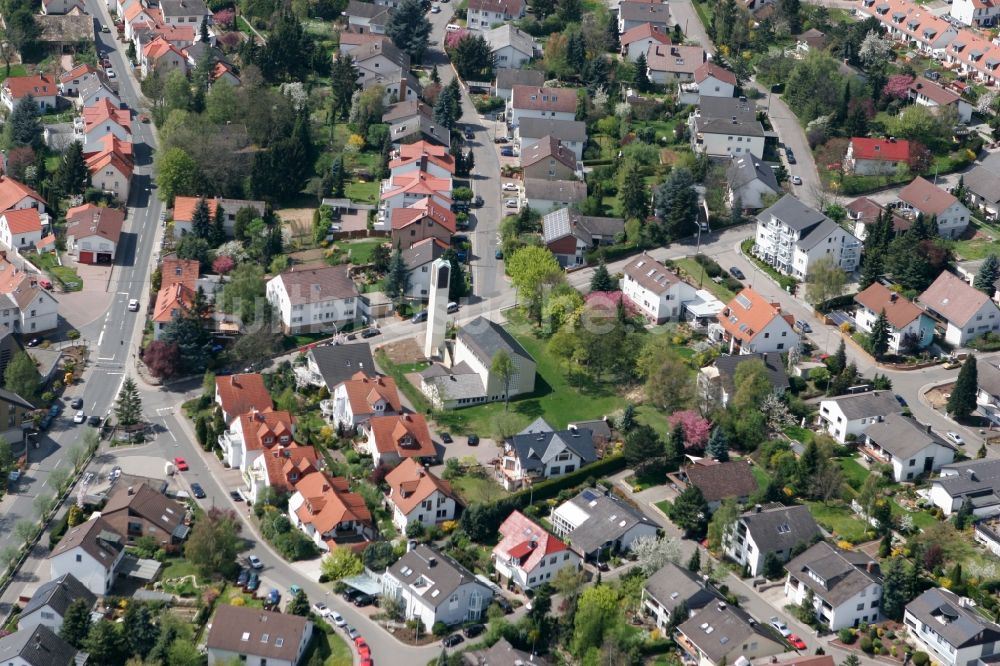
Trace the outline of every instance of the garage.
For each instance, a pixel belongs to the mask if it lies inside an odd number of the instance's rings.
[[[94,253],[91,251],[81,251],[79,257],[79,262],[85,264],[94,264]]]
[[[109,264],[113,262],[113,254],[106,252],[97,252],[96,259],[97,263],[105,264]]]

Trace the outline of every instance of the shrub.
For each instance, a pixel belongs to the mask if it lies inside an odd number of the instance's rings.
[[[848,627],[845,627],[839,630],[838,635],[839,640],[844,643],[849,645],[854,643],[856,639],[856,635],[852,629]]]
[[[860,641],[860,647],[863,652],[870,655],[874,653],[874,647],[872,639],[868,636],[864,636]],[[914,666],[918,666],[916,662]]]
[[[916,666],[927,666],[928,663],[929,665],[930,659],[926,652],[920,651],[916,651],[912,656],[912,663]]]
[[[432,632],[434,636],[440,638],[447,634],[449,630],[447,625],[443,622],[439,621],[434,623],[432,627]]]

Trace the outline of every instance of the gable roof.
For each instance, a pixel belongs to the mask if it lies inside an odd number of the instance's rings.
[[[645,289],[659,295],[669,291],[675,284],[679,284],[684,281],[675,273],[644,253],[626,265],[623,271],[624,275],[636,281]]]
[[[201,0],[159,0],[159,6],[164,16],[206,16],[210,13],[205,3]]]
[[[162,288],[157,292],[152,321],[165,324],[173,319],[175,314],[180,315],[191,310],[194,306],[196,295],[195,290],[182,283],[176,283]]]
[[[799,544],[808,543],[814,539],[822,536],[822,531],[812,516],[807,506],[803,505],[786,506],[777,504],[762,508],[758,506],[740,515],[739,521],[743,523],[761,552],[781,552],[792,549]]]
[[[317,532],[322,535],[334,530],[339,523],[353,521],[368,525],[372,524],[371,514],[360,494],[349,491],[349,482],[342,477],[332,477],[324,472],[316,471],[303,477],[296,486],[296,493],[301,495],[304,500],[296,510],[296,514],[303,523],[312,525]]]
[[[432,163],[453,174],[455,170],[455,159],[444,146],[433,144],[424,140],[420,140],[413,143],[401,145],[398,151],[399,157],[388,164],[391,170],[402,165],[413,162],[421,163],[421,169],[426,170],[426,163]]]
[[[874,282],[867,288],[855,296],[854,300],[859,304],[877,314],[884,311],[888,321],[895,329],[902,329],[923,315],[923,311],[914,303],[900,294],[889,289],[884,285],[878,282]]]
[[[44,204],[48,203],[33,189],[5,175],[0,175],[0,211],[4,211],[9,210],[26,197],[30,197]]]
[[[668,22],[670,17],[669,8],[666,2],[655,2],[628,0],[623,0],[619,5],[619,18],[624,21]]]
[[[651,39],[662,44],[672,44],[671,39],[663,29],[648,22],[645,22],[624,32],[620,38],[620,44],[626,47],[631,44],[646,39]]]
[[[738,368],[742,363],[753,361],[759,361],[763,364],[769,382],[776,391],[784,392],[789,388],[790,384],[780,352],[759,353],[748,354],[722,355],[716,358],[713,365],[717,369],[723,388],[728,395],[734,395],[736,391],[735,380],[735,375]]]
[[[775,193],[779,193],[781,190],[773,170],[751,155],[746,154],[742,155],[734,155],[727,171],[727,180],[731,188],[735,190],[743,187],[756,180],[760,181]]]
[[[487,31],[484,36],[492,51],[496,51],[509,46],[517,51],[530,57],[534,55],[535,49],[535,42],[533,37],[508,22],[502,25]]]
[[[73,575],[68,573],[53,580],[43,583],[34,593],[21,614],[22,618],[46,606],[50,608],[62,618],[70,604],[77,599],[82,599],[88,608],[92,608],[96,601],[97,597]]]
[[[865,429],[864,434],[881,448],[896,457],[905,461],[924,451],[927,447],[935,445],[948,449],[955,450],[953,446],[933,432],[930,425],[924,425],[900,413],[887,413]]]
[[[328,388],[332,388],[355,375],[359,371],[370,373],[376,372],[370,345],[365,342],[351,342],[346,344],[319,346],[311,348],[308,353],[323,379],[324,383]]]
[[[432,116],[432,109],[422,102],[415,100],[409,100],[396,103],[388,107],[382,117],[382,121],[390,124],[402,119],[417,115]]]
[[[175,222],[191,222],[198,206],[203,197],[176,196],[174,200],[174,204],[172,218]],[[210,215],[213,220],[219,203],[213,198],[204,198]]]
[[[196,286],[197,281],[200,275],[200,264],[197,260],[185,259],[179,259],[176,254],[172,253],[163,256],[160,263],[161,275],[161,287],[178,283],[182,283],[192,287]]]
[[[710,77],[712,77],[718,80],[735,86],[737,82],[736,74],[712,62],[704,62],[695,72],[695,81],[700,83]]]
[[[100,207],[89,203],[69,209],[66,214],[67,225],[65,234],[78,239],[96,235],[111,241],[117,245],[120,239],[125,216],[124,211],[116,208]]]
[[[277,278],[284,287],[291,305],[316,303],[336,299],[354,298],[358,296],[358,288],[350,277],[347,264],[327,267],[297,270],[293,269],[281,273]]]
[[[581,466],[594,462],[598,458],[593,445],[592,431],[585,429],[570,429],[555,431],[543,419],[538,419],[519,434],[507,439],[506,444],[519,460],[522,468],[526,471],[535,471],[544,469],[545,465],[565,449],[575,453],[581,460]]]
[[[1000,639],[1000,626],[987,620],[974,609],[966,606],[958,595],[943,588],[931,588],[906,605],[906,611],[920,621],[930,625],[942,640],[951,646],[956,648],[982,644],[991,644]]]
[[[710,661],[717,664],[725,657],[753,637],[758,642],[767,641],[774,646],[768,653],[776,654],[784,651],[784,645],[777,642],[775,635],[741,609],[721,602],[707,606],[679,626],[678,630]]]
[[[67,72],[61,74],[59,80],[63,83],[71,83],[75,79],[89,75],[96,75],[98,70],[94,66],[87,63],[77,65]]]
[[[521,85],[533,87],[539,87],[543,85],[545,78],[544,72],[533,69],[498,68],[496,71],[496,82],[495,87],[499,89],[511,89],[516,85]]]
[[[572,171],[576,171],[576,158],[574,153],[562,145],[559,140],[551,136],[546,136],[541,138],[522,152],[520,159],[522,168],[528,167],[547,159],[558,161]]]
[[[16,76],[8,77],[3,83],[3,87],[15,101],[30,95],[34,97],[40,97],[55,96],[58,92],[57,86],[53,81],[46,77],[41,75],[33,75],[29,76]]]
[[[39,624],[33,628],[22,630],[0,638],[0,662],[7,663],[12,663],[19,658],[30,666],[70,666],[76,664],[77,650],[61,638],[47,626]]]
[[[986,157],[980,164],[964,175],[967,188],[987,202],[995,204],[1000,202],[1000,153],[993,153]]]
[[[606,544],[617,540],[639,525],[644,525],[656,530],[656,525],[640,511],[629,505],[615,495],[596,488],[586,488],[558,508],[559,512],[571,512],[575,519],[576,527],[566,534],[573,548],[583,553],[592,553]]]
[[[408,207],[401,207],[393,208],[390,217],[392,230],[396,231],[404,229],[412,224],[419,223],[428,218],[441,226],[451,234],[455,234],[457,222],[455,215],[451,210],[437,203],[430,197],[427,197]]]
[[[643,587],[660,605],[672,613],[677,606],[684,602],[690,612],[697,611],[711,603],[721,599],[721,595],[713,588],[708,586],[694,573],[672,562],[669,562],[648,578]]]
[[[241,426],[246,450],[251,451],[261,450],[282,444],[281,437],[287,436],[288,442],[292,442],[294,421],[294,417],[287,411],[276,411],[269,409],[262,411],[253,410],[239,415],[238,420]],[[274,440],[269,443],[264,440],[269,437]]]
[[[877,220],[879,215],[883,210],[882,206],[868,197],[860,197],[847,204],[846,208],[849,214],[850,219],[867,226],[874,224]],[[911,227],[913,222],[910,218],[899,215],[893,212],[892,216],[893,230],[898,233],[907,230]]]
[[[220,604],[217,609],[206,640],[208,650],[219,650],[235,654],[253,655],[276,661],[295,662],[305,635],[312,631],[312,622],[307,618],[288,613],[279,613],[253,608]]]
[[[592,245],[594,235],[609,238],[624,230],[625,221],[620,218],[585,216],[567,207],[563,207],[547,214],[542,218],[542,234],[544,243],[551,243],[566,236],[573,235],[587,245]]]
[[[27,209],[10,210],[0,214],[0,217],[5,219],[12,235],[20,234],[24,234],[36,232],[40,233],[42,228],[41,219],[37,209],[33,208],[25,208]]]
[[[731,335],[742,342],[753,340],[759,334],[775,319],[783,319],[790,329],[794,320],[791,314],[785,314],[778,303],[771,303],[751,288],[744,288],[718,315],[718,320],[725,330]]]
[[[402,514],[407,515],[429,497],[438,492],[459,502],[449,482],[436,476],[413,458],[407,458],[385,476],[385,481],[390,489],[388,496],[390,501],[397,507]]]
[[[913,181],[898,192],[899,199],[909,204],[918,211],[928,215],[941,215],[958,200],[955,196],[918,175]]]
[[[431,457],[437,455],[426,420],[421,413],[396,415],[371,417],[367,427],[371,431],[373,444],[380,454],[395,454],[402,458]]]
[[[561,141],[585,142],[587,140],[586,123],[582,121],[557,119],[553,118],[532,118],[522,118],[517,131],[522,140],[529,139],[539,139],[543,137],[551,137]]]
[[[683,468],[689,483],[700,489],[707,502],[721,501],[726,498],[748,497],[758,490],[758,484],[753,475],[748,461],[742,460],[719,463],[704,461]]]
[[[756,115],[756,106],[752,101],[731,97],[723,97],[701,96],[699,102],[699,108],[694,118],[698,132],[705,133],[760,137],[764,136],[764,130]]]
[[[216,377],[216,391],[223,411],[233,417],[251,412],[255,410],[262,412],[272,409],[272,399],[264,383],[263,376],[257,372]]]
[[[891,391],[878,390],[862,393],[825,398],[820,403],[832,402],[838,405],[847,420],[854,420],[876,416],[883,416],[893,413],[902,413],[903,408],[895,398]]]
[[[287,445],[280,445],[273,448],[261,456],[264,465],[268,483],[278,492],[291,492],[303,478],[318,470],[318,458],[314,446],[301,445],[293,441]]]
[[[515,510],[499,526],[500,540],[493,550],[493,556],[507,560],[516,559],[518,568],[526,572],[531,572],[550,555],[568,550],[566,543],[546,531],[519,511]]]
[[[790,561],[786,567],[789,573],[814,592],[817,597],[835,607],[851,599],[860,591],[873,584],[881,584],[881,576],[878,563],[861,550],[844,550],[821,540]]]
[[[770,207],[758,213],[757,220],[766,222],[772,217],[794,230],[799,232],[804,237],[829,218],[821,212],[809,206],[799,199],[789,194],[785,195]]]
[[[873,138],[853,137],[850,142],[852,149],[852,155],[854,159],[884,161],[907,161],[909,157],[909,143],[905,140],[894,140]]]
[[[662,44],[651,44],[646,53],[647,66],[650,71],[659,72],[681,73],[693,75],[706,61],[706,52],[702,46]]]
[[[392,176],[390,187],[381,194],[381,200],[386,200],[402,194],[429,196],[436,196],[450,203],[451,201],[452,183],[450,178],[443,178],[435,177],[423,170],[407,173]]]
[[[947,106],[958,102],[962,99],[960,95],[937,84],[929,80],[922,76],[916,76],[910,86],[911,92],[923,95],[939,106]]]
[[[121,536],[115,532],[111,525],[101,517],[96,515],[84,523],[70,529],[48,556],[49,560],[79,547],[104,566],[106,570],[111,568],[119,555],[124,549],[124,544]]]
[[[121,487],[112,494],[102,511],[102,515],[106,516],[121,511],[127,511],[129,516],[138,516],[157,526],[167,534],[180,538],[187,534],[188,528],[184,524],[186,509],[182,504],[165,496],[144,483],[136,487]]]
[[[475,575],[452,558],[440,551],[425,544],[419,544],[406,553],[388,569],[387,574],[416,593],[415,596],[434,609],[448,602],[451,595],[464,584],[475,583],[485,591],[487,604],[492,594],[491,589],[478,581]]]
[[[539,87],[520,85],[515,85],[512,89],[512,105],[514,109],[549,111],[567,113],[575,113],[577,102],[576,88]]]
[[[488,362],[499,352],[504,351],[512,356],[517,356],[533,362],[535,361],[519,342],[502,326],[482,316],[477,317],[458,329],[456,338],[472,351],[481,361]]]
[[[585,181],[558,180],[551,180],[540,178],[525,178],[524,183],[525,196],[529,201],[556,201],[571,204],[583,201],[587,196],[587,185]]]
[[[524,0],[470,0],[468,7],[469,10],[476,10],[492,12],[494,13],[499,12],[507,16],[518,17],[524,11]]]
[[[393,378],[376,374],[371,375],[359,370],[352,378],[341,383],[344,389],[353,414],[358,415],[372,413],[374,403],[381,400],[386,402],[390,410],[399,412],[402,408],[396,384]]]
[[[920,303],[957,327],[963,328],[980,309],[984,305],[992,301],[988,295],[973,287],[963,280],[947,270],[942,272],[932,284],[918,298]],[[995,304],[992,309],[996,309]]]
[[[402,258],[407,270],[411,271],[428,264],[441,257],[447,251],[447,247],[436,238],[426,238],[410,246],[409,248],[402,250]]]

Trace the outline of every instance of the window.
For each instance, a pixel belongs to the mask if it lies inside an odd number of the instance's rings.
[[[76,562],[82,562],[82,555],[78,553],[75,558]]]
[[[856,608],[857,611],[861,611],[864,610],[864,604],[858,604]]]

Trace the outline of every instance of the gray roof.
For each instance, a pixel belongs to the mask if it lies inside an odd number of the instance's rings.
[[[432,117],[432,109],[422,102],[415,100],[407,100],[409,101],[397,102],[387,107],[382,117],[383,122],[392,124],[399,120],[420,114]]]
[[[978,388],[992,396],[1000,396],[1000,366],[989,360],[979,359],[977,364],[978,382]]]
[[[403,261],[407,269],[411,271],[427,264],[441,257],[447,250],[433,239],[429,239],[429,241],[420,242],[402,251],[401,253]]]
[[[434,608],[447,603],[451,595],[464,584],[474,583],[480,586],[486,595],[487,603],[492,596],[492,590],[478,580],[475,575],[452,558],[425,544],[419,544],[401,557],[398,561],[389,568],[386,575],[415,590],[427,586],[419,596]]]
[[[817,597],[835,607],[848,600],[863,589],[873,584],[881,584],[881,576],[878,563],[864,552],[844,550],[821,541],[817,543],[789,562],[786,567],[790,575],[811,589]]]
[[[384,6],[377,5],[369,2],[363,2],[359,0],[349,0],[348,6],[344,13],[347,16],[351,16],[370,19],[389,13],[389,8]]]
[[[992,153],[983,162],[964,175],[964,184],[973,193],[991,203],[1000,203],[1000,153]]]
[[[974,460],[964,462],[945,465],[940,469],[941,475],[931,483],[940,486],[952,499],[963,499],[967,497],[975,503],[985,506],[1000,503],[1000,460]]]
[[[571,120],[573,121],[548,118],[524,118],[519,122],[518,133],[522,139],[539,139],[546,136],[551,136],[561,141],[576,141],[583,142],[587,140],[586,122]]]
[[[463,664],[470,666],[517,666],[545,664],[550,663],[548,659],[533,655],[513,647],[505,638],[502,638],[491,647],[476,651],[463,653]]]
[[[564,447],[577,454],[585,465],[595,461],[597,457],[593,445],[593,435],[591,431],[584,429],[571,430],[567,430],[529,433],[522,433],[508,439],[507,443],[519,459],[522,468],[528,471],[532,471],[542,469],[546,462],[550,461]]]
[[[930,446],[936,445],[951,449],[955,448],[931,430],[931,426],[922,424],[897,412],[884,415],[883,419],[867,427],[864,433],[870,440],[895,457],[905,460],[912,458],[920,453]]]
[[[739,189],[756,180],[760,181],[776,193],[781,191],[773,169],[763,163],[758,159],[748,154],[734,156],[727,170],[727,179],[731,189]]]
[[[681,602],[685,602],[689,611],[696,611],[721,598],[715,588],[707,587],[697,574],[670,562],[647,579],[644,588],[648,595],[652,596],[660,605],[672,613]]]
[[[825,219],[818,225],[803,235],[796,244],[803,250],[808,251],[818,244],[822,242],[835,232],[844,230],[838,224],[829,219]]]
[[[113,91],[110,85],[104,81],[100,75],[95,76],[89,76],[83,79],[78,87],[80,99],[86,98],[103,88],[106,97],[115,100],[120,100],[119,95]]]
[[[754,636],[757,641],[769,641],[774,646],[772,651],[761,649],[756,653],[760,656],[782,653],[785,649],[771,632],[742,610],[721,601],[707,606],[679,626],[678,630],[712,662],[717,664],[734,651],[740,652],[741,646]]]
[[[519,356],[534,363],[534,360],[518,341],[500,325],[479,315],[473,320],[458,329],[457,338],[477,356],[483,363],[489,363],[498,352],[504,351],[513,356]]]
[[[710,97],[702,96],[699,103],[699,112],[695,119],[698,132],[738,134],[745,136],[764,136],[763,127],[756,117],[755,106],[750,102],[736,98]]]
[[[659,23],[668,22],[670,17],[668,5],[665,3],[638,2],[626,0],[619,4],[619,16],[622,20],[629,21],[637,21],[653,23]]]
[[[809,206],[790,194],[787,194],[770,207],[758,213],[757,219],[766,223],[773,217],[790,228],[800,233],[800,238],[803,239],[825,221],[830,221],[825,215]]]
[[[572,422],[568,424],[570,428],[587,429],[591,430],[595,437],[601,437],[609,439],[612,435],[612,431],[608,421],[604,419],[591,420]]]
[[[63,576],[45,583],[37,589],[24,609],[21,614],[22,618],[45,606],[52,608],[60,617],[64,616],[67,609],[74,600],[81,598],[86,602],[88,608],[93,607],[97,597],[72,574],[64,574]]]
[[[534,87],[541,87],[545,81],[544,72],[532,69],[522,69],[500,68],[496,70],[496,81],[495,85],[497,89],[512,90],[515,85],[522,85]]]
[[[903,408],[895,398],[891,391],[872,391],[868,392],[825,399],[821,402],[834,402],[838,404],[845,417],[849,420],[854,420],[895,413],[902,413]]]
[[[573,549],[585,554],[591,553],[620,538],[638,525],[647,525],[655,530],[657,526],[641,512],[627,504],[619,498],[595,488],[589,488],[582,491],[568,502],[587,514],[588,518],[574,529],[567,533],[566,537]],[[591,433],[587,430],[580,430],[581,433]],[[592,441],[592,432],[589,438]]]
[[[19,395],[11,391],[4,389],[0,389],[0,401],[8,402],[8,403],[20,406],[30,410],[35,408],[34,405]]]
[[[316,347],[309,351],[327,387],[333,387],[350,378],[358,371],[363,371],[370,374],[376,370],[370,347],[366,342],[355,342],[346,344]]]
[[[438,397],[443,401],[457,400],[463,398],[480,398],[486,396],[486,389],[481,376],[466,363],[462,362],[450,369],[440,364],[433,364],[420,373],[424,383],[435,386],[438,392]]]
[[[587,186],[585,182],[581,181],[551,180],[529,178],[524,181],[525,196],[529,201],[529,205],[532,199],[536,200],[553,201],[571,203],[582,202],[587,196]]]
[[[1000,626],[987,620],[974,609],[965,607],[961,597],[943,588],[931,588],[906,605],[906,612],[918,620],[931,626],[944,642],[956,648],[982,644],[990,644],[1000,639]]]
[[[762,362],[767,373],[767,379],[775,390],[783,392],[789,388],[789,381],[780,354],[776,352],[735,355],[723,355],[716,358],[714,365],[719,373],[719,378],[723,388],[727,394],[732,395],[736,392],[735,379],[736,371],[740,364],[749,361],[758,361]]]
[[[350,54],[359,68],[365,69],[367,61],[381,56],[387,59],[395,65],[402,71],[409,71],[411,59],[408,54],[397,47],[388,39],[359,46],[352,50]]]
[[[746,528],[759,550],[764,553],[789,551],[801,543],[808,543],[823,534],[807,507],[803,505],[785,506],[779,504],[768,508],[754,509],[741,515],[739,520]]]
[[[159,0],[159,6],[164,16],[186,16],[195,15],[206,16],[210,13],[206,4],[201,0]]]
[[[45,625],[38,625],[32,629],[21,630],[0,639],[0,663],[10,663],[19,658],[31,666],[67,666],[75,663],[77,651]]]
[[[544,242],[549,243],[570,235],[574,235],[588,245],[592,243],[595,235],[604,238],[611,238],[620,232],[624,231],[625,221],[620,218],[586,216],[566,207],[547,213],[542,219],[542,233]]]
[[[509,46],[520,52],[525,54],[530,57],[534,55],[535,49],[535,41],[530,35],[522,31],[510,23],[506,23],[486,32],[484,36],[492,51],[496,51]]]

